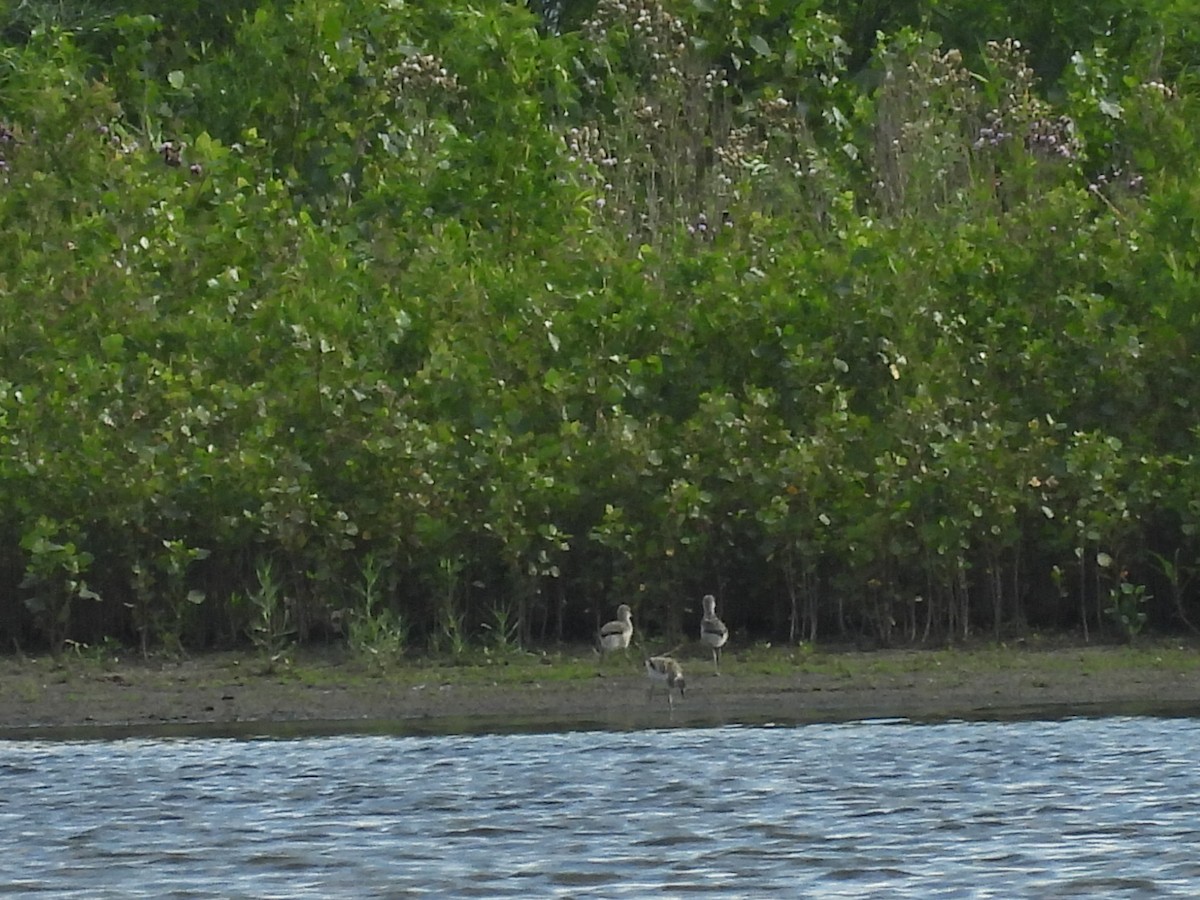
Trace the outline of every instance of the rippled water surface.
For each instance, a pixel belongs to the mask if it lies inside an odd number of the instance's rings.
[[[446,737],[349,736],[284,740],[134,739],[111,742],[0,742],[0,894],[93,897],[537,897],[546,896],[1143,897],[1200,895],[1200,722],[1188,719],[1114,718],[1042,722],[913,724],[889,723]]]

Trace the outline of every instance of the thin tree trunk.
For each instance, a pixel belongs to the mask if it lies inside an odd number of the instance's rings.
[[[808,639],[810,643],[815,644],[818,633],[818,618],[816,588],[816,575],[811,566],[805,566],[804,590],[806,613],[808,624]]]
[[[790,603],[789,618],[789,646],[795,646],[800,624],[798,620],[799,613],[795,580],[794,562],[790,546],[785,552],[784,569],[785,583]]]
[[[964,561],[959,559],[956,566],[956,572],[957,592],[961,609],[961,637],[965,642],[970,636],[970,590]]]

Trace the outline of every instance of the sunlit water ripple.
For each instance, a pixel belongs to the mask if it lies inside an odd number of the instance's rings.
[[[703,896],[922,897],[1194,896],[1200,893],[1200,722],[1188,719],[1110,718],[1040,722],[915,724],[890,723],[434,737],[346,736],[294,740],[134,739],[111,742],[0,742],[0,894],[66,897],[596,897]]]

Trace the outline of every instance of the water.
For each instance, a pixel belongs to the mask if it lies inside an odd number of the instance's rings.
[[[1200,894],[1200,720],[1111,718],[1040,722],[913,724],[885,722],[809,726],[434,737],[350,736],[291,740],[135,739],[101,742],[0,742],[0,895],[71,897],[747,897],[1188,897]]]

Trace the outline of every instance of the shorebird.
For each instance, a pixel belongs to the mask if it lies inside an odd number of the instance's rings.
[[[700,627],[700,637],[702,642],[712,649],[716,673],[720,674],[719,666],[720,652],[728,638],[728,628],[715,613],[715,599],[713,595],[707,593],[702,600],[704,612]]]
[[[684,696],[685,682],[683,672],[678,662],[670,656],[656,656],[646,659],[645,664],[646,671],[650,681],[650,688],[648,694],[648,702],[652,698],[655,685],[660,683],[666,686],[669,705],[673,710],[673,689],[678,688],[681,698]]]
[[[624,603],[617,607],[617,618],[602,626],[599,633],[599,639],[602,661],[606,654],[619,650],[626,652],[633,634],[633,625],[631,619],[631,608]]]

